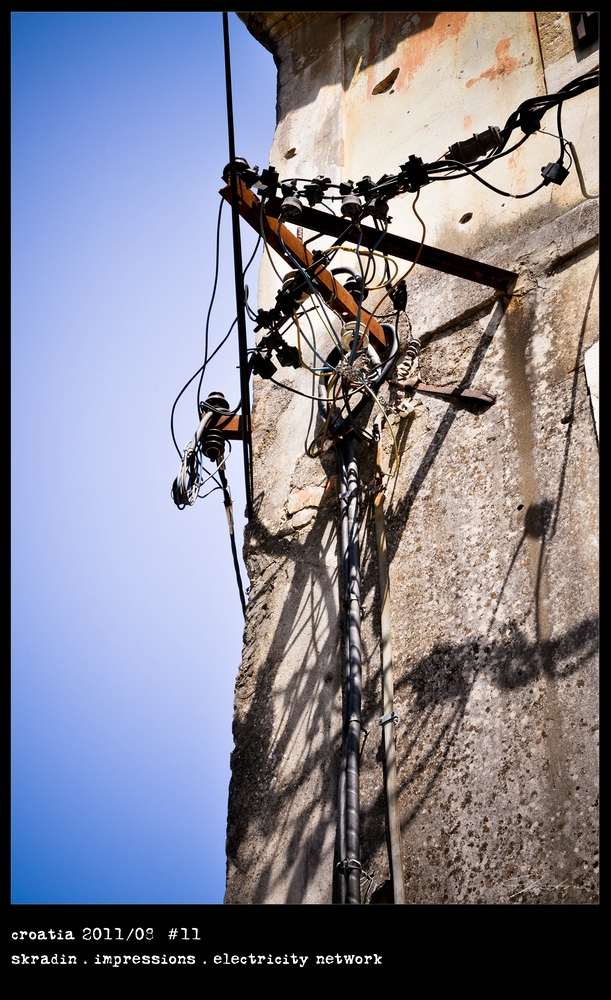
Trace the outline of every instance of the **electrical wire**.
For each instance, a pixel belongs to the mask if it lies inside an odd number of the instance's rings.
[[[569,142],[568,144],[574,159],[575,166],[579,181],[582,194],[586,199],[595,199],[599,197],[599,192],[592,194],[588,193],[585,186],[585,182],[578,157],[576,148],[573,143]]]
[[[293,317],[297,332],[297,346],[301,367],[305,369],[315,376],[320,377],[329,372],[327,369],[316,370],[312,368],[304,361],[301,346],[301,329],[296,311],[293,312]],[[304,334],[303,338],[308,346],[313,351],[314,355],[324,362],[323,358],[309,341]]]
[[[218,465],[219,479],[220,479],[229,530],[231,551],[240,600],[244,617],[246,616],[246,601],[242,582],[234,528],[233,511],[233,503],[224,469],[224,460],[223,463]]]
[[[277,234],[285,255],[293,262],[296,268],[304,277],[314,300],[320,303],[321,311],[321,319],[326,327],[330,336],[338,342],[337,336],[327,315],[327,305],[307,272],[303,267],[301,263],[288,249],[282,236],[282,226],[285,224],[281,214],[278,219],[278,227]],[[314,260],[310,267],[320,267],[320,262]]]
[[[227,123],[229,154],[229,184],[231,192],[231,208],[234,266],[234,273],[238,334],[238,344],[242,425],[243,461],[247,519],[251,519],[254,513],[253,506],[253,476],[250,389],[250,371],[248,363],[244,299],[244,286],[237,190],[237,179],[235,147],[228,12],[222,12],[223,27]]]
[[[221,220],[224,202],[221,198],[217,220],[215,259],[215,265],[213,285],[211,296],[206,318],[204,340],[204,361],[201,370],[201,376],[197,390],[197,395],[198,401],[201,392],[201,388],[206,367],[208,363],[208,353],[209,333],[210,319],[215,299],[218,282],[220,258],[220,236]]]
[[[413,260],[408,268],[400,278],[387,290],[385,294],[377,305],[377,309],[385,301],[398,286],[400,282],[405,280],[414,269],[417,263],[425,243],[426,233],[426,225],[416,209],[416,205],[420,195],[421,188],[419,188],[412,203],[412,210],[421,224],[422,228],[422,238],[418,249]],[[373,312],[365,327],[365,333],[368,330],[373,314]]]
[[[336,444],[341,486],[340,498],[344,615],[344,649],[345,653],[343,731],[342,748],[338,786],[338,813],[335,870],[336,874],[335,897],[340,904],[360,904],[360,835],[359,764],[362,723],[361,715],[362,666],[359,526],[358,503],[359,475],[353,440],[348,438]]]
[[[237,323],[237,319],[235,319],[230,327],[228,331],[212,353],[207,359],[206,363],[197,370],[181,390],[176,398],[172,407],[170,421],[171,435],[179,456],[183,455],[177,444],[174,429],[174,416],[177,404],[188,387],[200,373],[204,370],[207,365],[223,347]],[[239,410],[241,403],[239,403],[237,407],[231,412],[235,413]]]
[[[469,163],[447,158],[443,160],[421,165],[429,181],[456,179],[470,175],[482,180],[477,175],[492,163],[516,150],[533,134],[540,130],[540,120],[550,109],[557,108],[558,130],[561,142],[558,164],[562,167],[566,146],[562,134],[562,109],[564,103],[598,85],[598,70],[592,70],[567,84],[556,93],[543,95],[523,101],[509,117],[503,129],[499,130],[500,142],[493,152],[483,158],[477,158]],[[368,176],[356,185],[348,181],[348,190],[359,192],[366,191],[365,202],[361,216],[368,214],[378,198],[385,200],[406,190],[405,183],[412,183],[403,179],[403,175],[392,177],[385,175],[374,185]],[[297,183],[303,183],[309,185],[316,184],[318,180],[311,181],[304,178],[295,178],[285,183],[290,187],[294,196],[307,198],[307,190],[297,191]],[[540,190],[542,183],[524,194],[515,195],[482,181],[494,191],[502,196],[518,198],[528,197]],[[524,134],[511,147],[505,148],[515,128],[521,128]],[[339,200],[343,194],[327,195],[330,200]],[[325,185],[325,189],[339,187],[330,183]],[[374,221],[377,226],[377,218],[374,211]]]
[[[521,194],[515,194],[505,191],[486,181],[478,174],[477,170],[471,168],[463,164],[459,164],[459,161],[451,161],[450,159],[449,163],[453,163],[462,167],[467,173],[475,178],[479,182],[494,192],[503,196],[518,199],[529,197],[543,187],[546,183],[545,179],[540,182],[536,187],[529,191]],[[451,177],[446,178],[435,178],[435,180],[454,179]]]

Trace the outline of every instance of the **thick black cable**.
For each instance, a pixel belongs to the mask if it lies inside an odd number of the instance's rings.
[[[224,468],[219,467],[218,473],[223,493],[223,499],[226,510],[229,529],[231,548],[234,568],[242,609],[244,616],[246,615],[246,602],[242,582],[237,548],[234,527],[232,508],[233,504]]]
[[[430,175],[432,170],[438,170],[448,175],[440,177],[430,176],[430,180],[442,180],[457,179],[461,177],[467,176],[467,168],[471,166],[471,170],[475,172],[480,171],[491,163],[511,154],[526,142],[530,135],[523,135],[519,140],[510,147],[489,155],[484,160],[476,161],[471,161],[465,165],[459,161],[443,160],[427,165],[427,172]],[[464,172],[458,171],[455,164],[459,162],[460,167],[464,168]]]
[[[171,410],[170,423],[171,436],[179,456],[182,460],[183,453],[177,443],[174,431],[174,416],[177,404],[184,393],[191,383],[195,380],[202,370],[203,366],[200,367],[191,377],[181,390],[175,400]]]
[[[561,110],[564,102],[586,92],[599,84],[598,70],[592,70],[567,84],[554,94],[541,95],[524,101],[508,118],[504,128],[500,130],[502,141],[493,153],[482,159],[466,164],[460,161],[444,160],[422,165],[430,180],[444,180],[457,179],[471,174],[480,180],[476,175],[492,163],[514,151],[533,134],[542,130],[538,127],[541,117],[556,106],[558,110],[558,129],[561,139],[561,149],[559,163],[562,165],[566,145],[563,140],[561,122]],[[368,203],[364,206],[364,213],[375,197],[384,193],[384,187],[388,186],[389,178],[385,178],[383,186],[373,185],[367,192]],[[483,181],[480,181],[497,193],[507,197],[521,198],[528,197],[540,189],[544,185],[539,185],[530,191],[520,195],[513,195]],[[521,128],[525,134],[509,148],[505,148],[510,137],[516,128]],[[297,178],[285,183],[312,183],[307,178]],[[343,196],[328,195],[329,199],[334,200]],[[295,190],[297,196],[305,197],[305,193]],[[446,176],[432,176],[435,172]],[[395,193],[403,193],[401,188]]]
[[[360,809],[359,776],[360,742],[362,725],[361,716],[362,672],[360,568],[358,504],[358,468],[353,439],[349,436],[336,444],[341,486],[340,500],[343,579],[345,668],[344,687],[343,741],[338,790],[338,826],[337,847],[339,856],[336,860],[338,902],[348,904],[360,904]]]

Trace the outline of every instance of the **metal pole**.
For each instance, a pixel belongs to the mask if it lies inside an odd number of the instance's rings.
[[[248,520],[253,516],[252,441],[251,443],[251,417],[249,387],[249,376],[243,281],[243,272],[239,223],[235,150],[228,20],[228,13],[223,11],[223,24],[228,126],[230,179],[235,280],[240,371],[241,408],[242,418],[244,469]]]

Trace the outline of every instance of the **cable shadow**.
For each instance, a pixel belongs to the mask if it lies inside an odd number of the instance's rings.
[[[280,540],[270,534],[259,521],[248,528],[256,543],[257,559],[269,559],[269,570],[253,583],[246,639],[247,656],[237,683],[227,842],[229,873],[233,865],[249,883],[250,902],[307,903],[307,892],[319,879],[331,886],[330,871],[337,790],[338,760],[341,732],[339,649],[340,633],[337,569],[339,565],[339,539],[333,511],[321,509],[306,536]],[[255,676],[252,694],[247,690],[248,707],[243,715],[239,712],[240,686],[249,683],[248,675]],[[274,604],[283,601],[275,622],[273,608],[267,608],[266,591],[275,588]],[[227,902],[232,902],[229,878]]]
[[[401,793],[406,797],[407,812],[403,811],[404,833],[425,804],[445,766],[462,724],[474,684],[483,675],[505,692],[519,689],[543,677],[553,681],[567,678],[585,666],[596,654],[598,646],[598,616],[587,617],[555,639],[550,639],[550,626],[547,618],[545,568],[560,517],[570,453],[573,418],[576,410],[580,363],[588,318],[598,274],[598,267],[591,284],[577,345],[569,411],[563,422],[568,424],[555,500],[547,497],[529,505],[524,516],[524,528],[511,557],[485,634],[477,639],[455,645],[439,644],[409,669],[397,670],[401,680],[395,683],[395,694],[406,696],[412,716],[409,725],[409,738],[400,751],[398,761]],[[534,557],[531,610],[534,614],[534,637],[529,638],[516,619],[510,616],[500,625],[498,618],[508,584],[526,540],[532,543],[530,555]],[[456,410],[448,408],[432,439],[405,496],[391,507],[390,516],[395,524],[405,525],[417,494],[427,476],[456,416]],[[477,345],[463,383],[468,385],[483,357],[493,332],[497,329],[503,314],[497,312],[495,322],[490,324]],[[368,823],[369,849],[373,852],[383,846],[385,836],[380,823]],[[372,814],[385,812],[385,797],[382,789],[370,804]],[[400,532],[389,532],[390,558],[396,554],[401,538]],[[502,639],[492,639],[493,630],[504,635]],[[371,697],[379,699],[381,694],[372,687]],[[376,586],[368,578],[368,587]]]
[[[413,705],[414,718],[409,741],[400,752],[401,791],[413,790],[415,796],[405,820],[406,829],[424,804],[439,776],[465,713],[471,692],[476,681],[484,674],[501,690],[513,690],[530,684],[545,675],[558,679],[568,677],[584,667],[598,651],[598,617],[590,617],[548,644],[552,668],[543,656],[537,639],[532,640],[511,620],[506,622],[504,632],[513,634],[509,642],[501,640],[491,644],[488,635],[453,646],[441,643],[403,675],[397,686],[397,692],[406,694]],[[422,753],[417,749],[420,745],[427,747]],[[478,656],[483,649],[483,663]]]
[[[299,904],[323,897],[326,885],[330,902],[341,727],[341,633],[339,529],[335,512],[321,509],[306,533],[288,540],[275,537],[255,517],[248,529],[261,573],[253,575],[248,612],[244,663],[237,684],[227,842],[228,868],[239,871],[241,883],[234,896],[248,895],[251,903],[277,902]],[[532,503],[525,513],[524,530],[511,557],[487,631],[473,641],[435,645],[427,655],[399,672],[394,691],[413,708],[406,743],[398,746],[399,791],[409,803],[402,826],[405,833],[430,796],[457,738],[475,682],[484,675],[502,691],[518,690],[544,676],[556,680],[569,677],[589,662],[597,649],[598,617],[587,617],[555,639],[544,638],[538,615],[547,548],[556,533],[569,459],[572,426],[569,421],[556,497]],[[504,638],[492,639],[507,585],[525,543],[530,538],[540,542],[533,592],[537,631],[533,640],[510,615],[503,624]],[[403,498],[390,507],[388,519],[405,526],[415,500],[457,415],[456,404],[449,405]],[[469,387],[503,318],[508,300],[498,300],[470,361],[460,388]],[[369,851],[384,844],[384,824],[374,820],[384,813],[384,790],[376,794],[362,824]],[[363,688],[363,701],[380,702],[380,679],[374,670]],[[581,352],[594,286],[593,282],[579,339],[577,361]],[[388,532],[389,561],[397,554],[400,537]],[[578,363],[571,390],[571,422],[577,401]],[[248,706],[242,714],[238,703],[248,698]],[[281,610],[277,611],[280,589],[284,590]],[[273,607],[266,595],[275,588]],[[230,880],[226,902],[233,902]],[[254,502],[258,514],[262,497]]]
[[[404,497],[388,506],[388,520],[403,525],[407,522],[414,502],[457,416],[460,404],[453,401],[448,407],[415,473]],[[507,297],[497,299],[485,330],[481,336],[458,388],[462,390],[470,387],[490,344],[504,317],[509,301]],[[400,535],[396,536],[394,532],[390,532],[387,539],[389,563],[393,560],[399,547]],[[472,404],[466,404],[472,409]]]
[[[549,546],[555,537],[564,493],[577,399],[580,366],[586,329],[595,288],[599,273],[599,265],[597,265],[592,279],[577,343],[572,382],[569,409],[562,421],[568,425],[565,441],[558,484],[555,499],[545,498],[529,505],[525,513],[523,533],[517,544],[505,575],[491,619],[489,630],[490,632],[502,601],[506,588],[520,552],[527,538],[539,540],[539,552],[537,560],[533,593],[536,621],[537,637],[545,651],[547,644],[547,638],[541,620],[543,578]]]

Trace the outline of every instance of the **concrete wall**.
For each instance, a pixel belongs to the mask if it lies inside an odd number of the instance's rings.
[[[408,903],[591,903],[597,900],[597,823],[598,445],[583,356],[598,340],[597,199],[585,198],[574,167],[566,181],[523,199],[499,195],[470,178],[426,185],[417,199],[407,193],[391,201],[392,231],[419,241],[426,225],[425,243],[518,272],[511,296],[419,266],[409,275],[407,311],[413,335],[421,337],[420,377],[432,384],[459,383],[497,396],[488,408],[421,394],[409,418],[391,417],[400,455],[399,471],[386,490],[401,820],[406,894]],[[237,679],[228,832],[227,903],[331,903],[342,716],[342,664],[337,469],[333,449],[312,460],[303,449],[317,415],[306,398],[255,377],[254,398],[255,517],[247,528],[245,550],[251,583],[243,662]],[[396,173],[410,154],[437,160],[452,143],[505,121],[522,101],[560,87],[597,63],[597,49],[576,53],[565,12],[383,12],[379,13],[241,12],[250,30],[273,51],[278,67],[278,124],[269,160],[284,177],[328,176],[334,181]],[[359,444],[362,489],[363,719],[367,733],[361,756],[361,863],[372,878],[363,902],[387,902],[390,879],[381,741],[382,696],[377,561],[369,506],[374,472],[371,444]],[[556,113],[549,112],[541,133],[485,171],[485,180],[514,195],[538,185],[541,167],[557,158]],[[596,89],[565,103],[563,135],[576,145],[587,193],[597,192],[598,95]],[[266,258],[261,271],[260,306],[270,308],[281,281]],[[307,394],[313,389],[309,372],[282,368],[281,381]],[[386,427],[383,440],[390,463],[393,437]],[[271,255],[281,275],[289,268]]]

